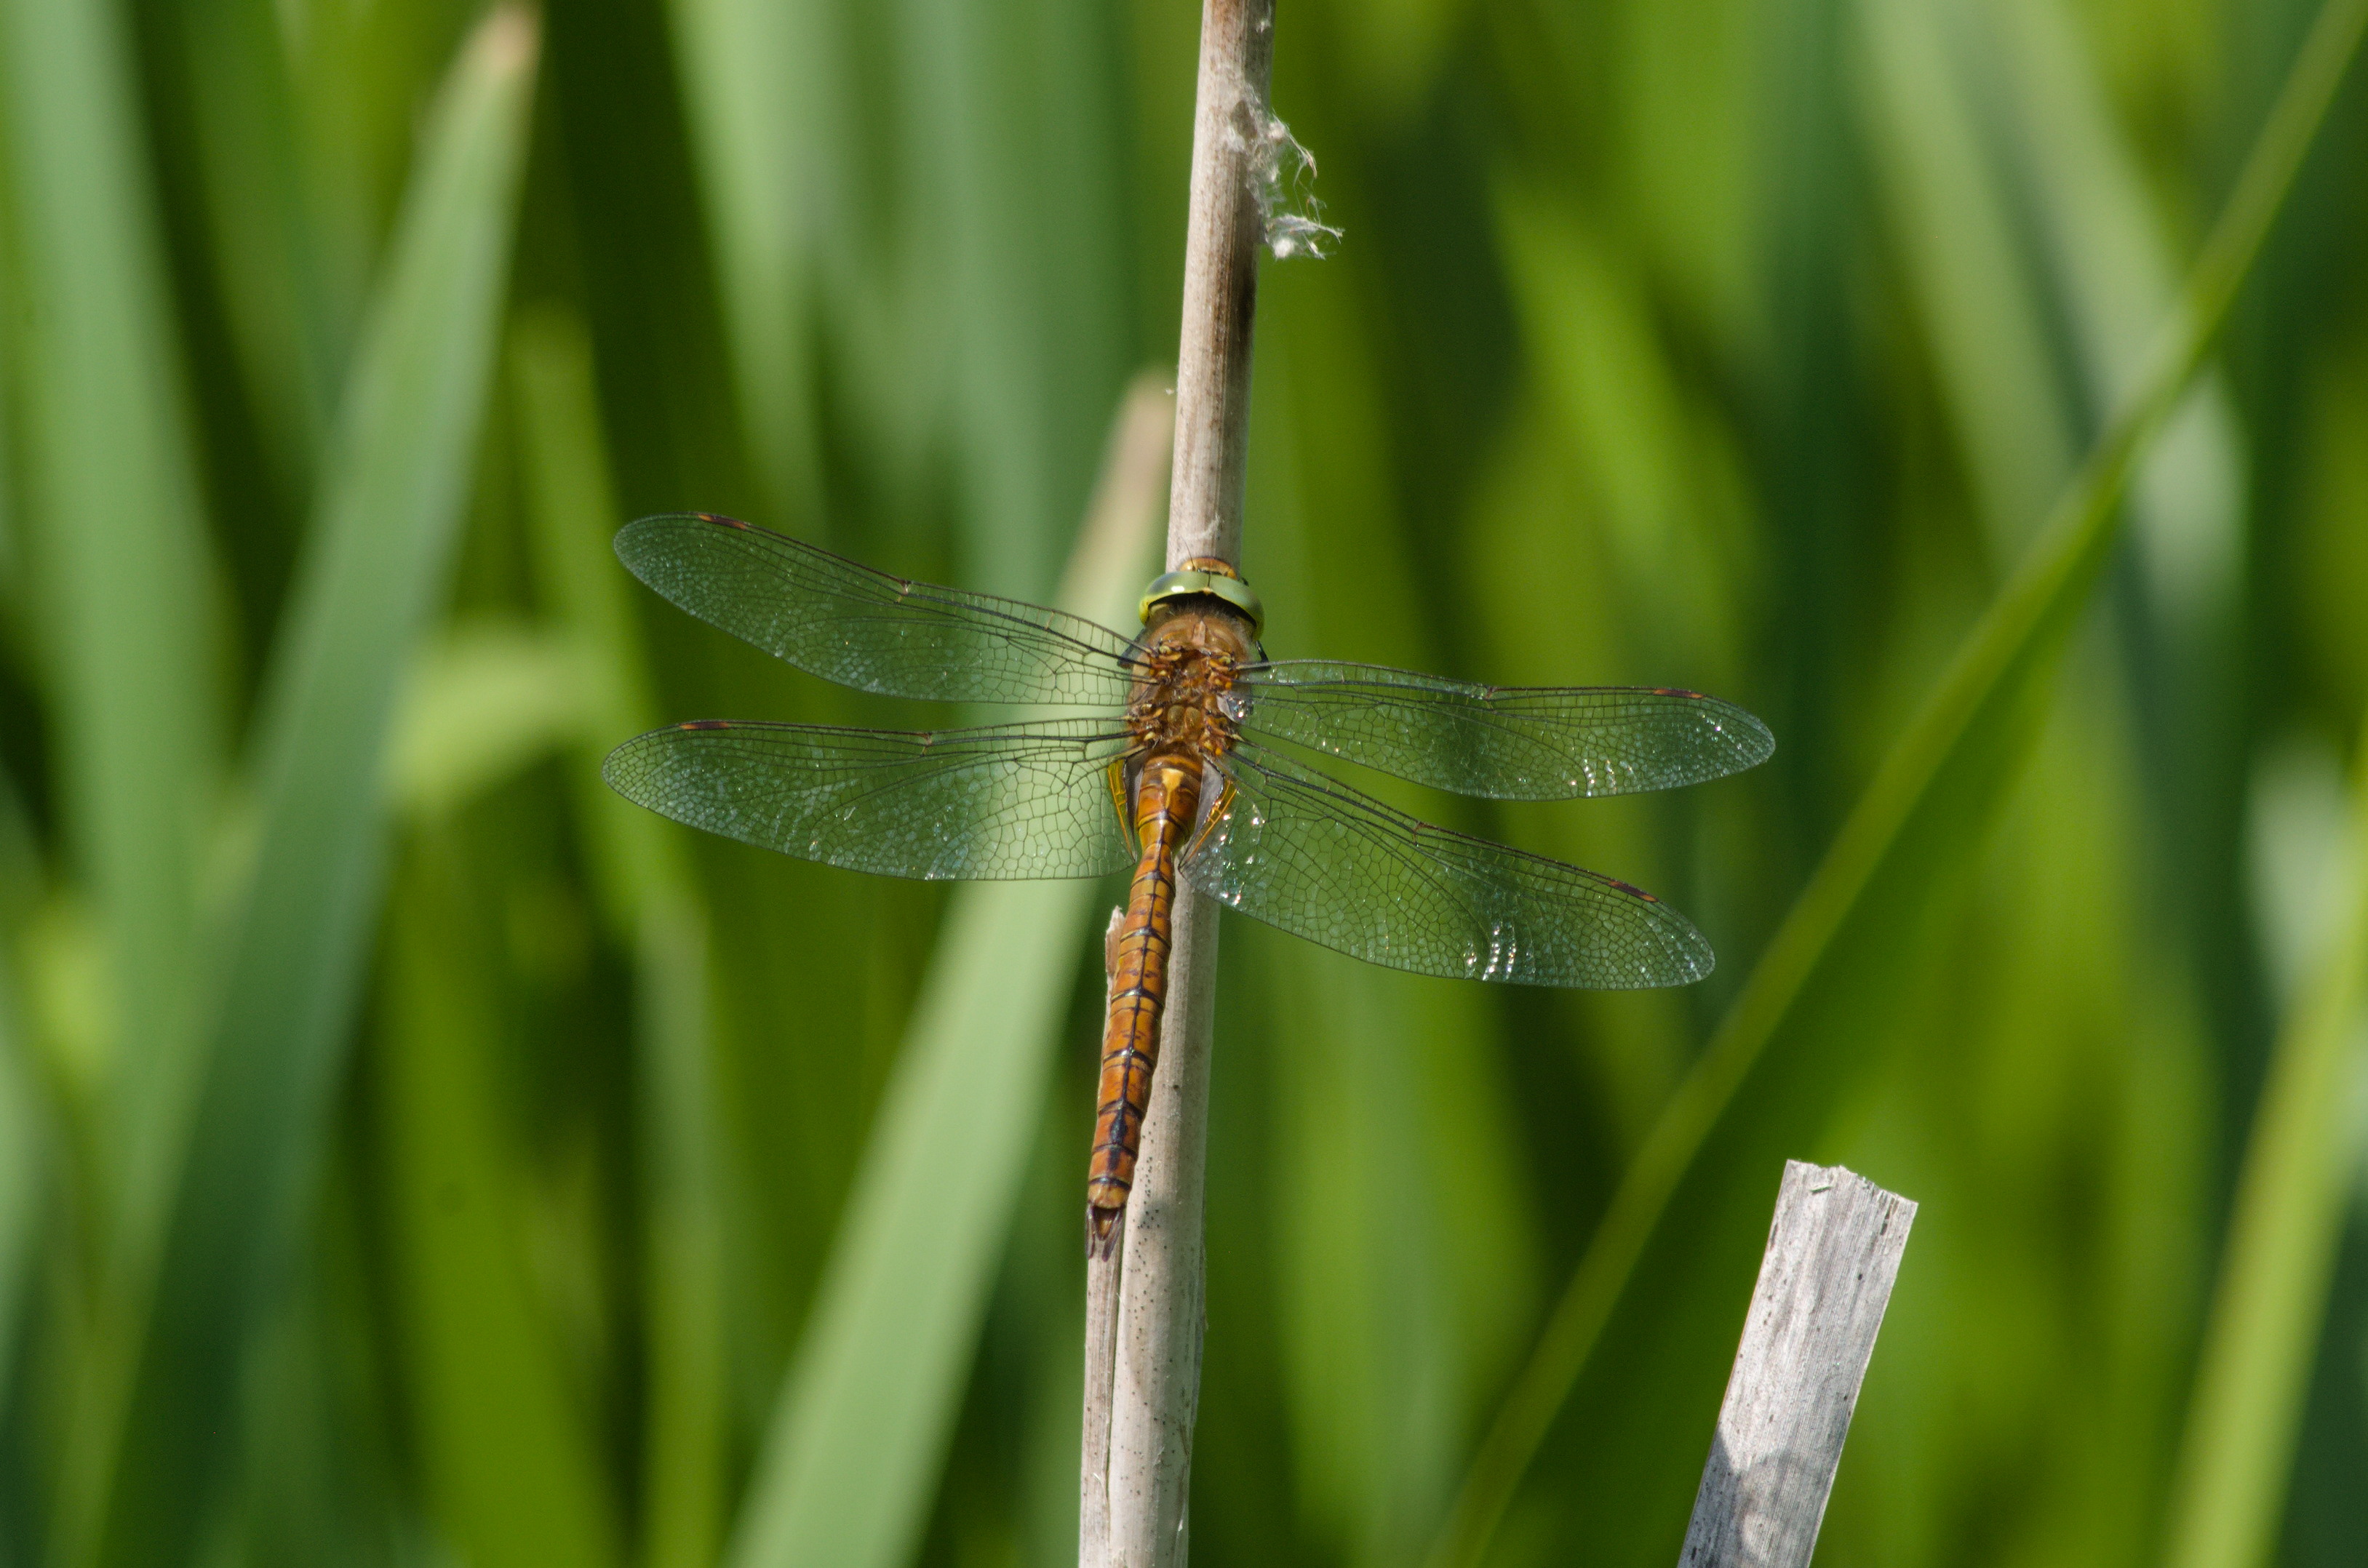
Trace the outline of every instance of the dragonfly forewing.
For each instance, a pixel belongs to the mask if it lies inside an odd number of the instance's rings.
[[[1185,861],[1182,873],[1197,888],[1240,913],[1369,962],[1423,974],[1546,985],[1624,989],[1683,984],[1708,975],[1715,962],[1710,946],[1681,915],[1638,889],[1594,872],[1426,824],[1253,744],[1243,743],[1223,759],[1230,797]]]
[[[791,856],[852,869],[908,878],[994,880],[1090,877],[1125,869],[1135,857],[1112,804],[1109,767],[1129,745],[1127,733],[1113,722],[1079,719],[937,732],[865,731],[780,723],[704,721],[653,732],[618,746],[604,764],[604,778],[621,794],[677,822]]]
[[[1513,800],[1549,800],[1656,790],[1714,778],[1756,766],[1773,753],[1773,738],[1758,719],[1735,704],[1692,692],[1668,688],[1599,687],[1585,688],[1493,687],[1382,667],[1329,662],[1287,661],[1253,667],[1243,674],[1244,728],[1404,778],[1468,796]]]
[[[638,519],[617,535],[616,552],[636,576],[677,606],[802,669],[845,686],[883,695],[937,700],[1121,708],[1133,680],[1129,640],[1095,623],[1052,608],[901,579],[772,531],[710,514],[676,514]]]

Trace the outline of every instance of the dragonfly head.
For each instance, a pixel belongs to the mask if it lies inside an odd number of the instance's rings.
[[[1156,577],[1146,589],[1139,605],[1142,619],[1147,626],[1156,607],[1166,602],[1200,597],[1214,598],[1247,620],[1253,642],[1262,633],[1263,604],[1231,564],[1216,558],[1195,558],[1186,562],[1183,568]]]

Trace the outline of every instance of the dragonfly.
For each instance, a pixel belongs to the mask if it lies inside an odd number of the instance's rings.
[[[1227,908],[1363,960],[1419,974],[1549,986],[1634,989],[1690,983],[1712,972],[1713,950],[1686,918],[1649,893],[1611,877],[1423,822],[1342,782],[1305,758],[1310,753],[1469,797],[1530,801],[1617,795],[1695,783],[1755,767],[1774,750],[1767,727],[1736,704],[1676,687],[1497,687],[1353,663],[1266,658],[1261,602],[1229,563],[1201,558],[1156,578],[1143,595],[1136,637],[1051,608],[911,581],[735,518],[691,512],[646,517],[620,531],[616,552],[639,580],[681,608],[812,675],[870,693],[941,702],[1024,705],[1056,715],[977,727],[911,732],[714,719],[677,723],[625,742],[606,759],[603,777],[627,799],[692,827],[832,867],[916,879],[1094,878],[1131,870],[1128,901],[1114,937],[1087,1194],[1088,1244],[1106,1250],[1125,1210],[1157,1058],[1178,883]]]

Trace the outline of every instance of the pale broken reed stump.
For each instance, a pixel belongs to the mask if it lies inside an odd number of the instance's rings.
[[[1679,1561],[1679,1568],[1807,1568],[1858,1397],[1918,1206],[1845,1169],[1792,1162],[1786,1164],[1767,1248]]]

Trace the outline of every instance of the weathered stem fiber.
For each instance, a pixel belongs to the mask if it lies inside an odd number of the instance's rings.
[[[1808,1568],[1856,1403],[1918,1206],[1839,1166],[1822,1167],[1793,1160],[1784,1170],[1767,1247],[1680,1558],[1679,1568]]]
[[[1201,556],[1239,564],[1258,255],[1265,234],[1258,198],[1260,155],[1269,120],[1267,108],[1273,41],[1274,0],[1204,0],[1177,387],[1178,405],[1171,486],[1167,560],[1170,570]]]

